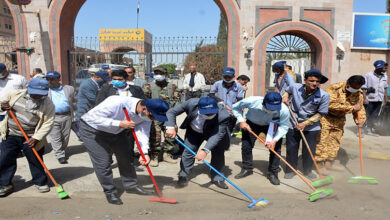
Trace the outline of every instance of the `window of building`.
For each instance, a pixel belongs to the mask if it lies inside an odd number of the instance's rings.
[[[9,26],[6,22],[5,24],[5,28],[8,29],[9,27]]]

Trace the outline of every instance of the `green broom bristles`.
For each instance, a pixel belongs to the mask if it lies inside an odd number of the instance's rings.
[[[68,194],[64,190],[62,187],[63,186],[60,186],[56,187],[56,190],[60,199],[63,199],[70,198]]]
[[[333,176],[328,176],[321,179],[317,180],[316,180],[312,182],[313,187],[317,188],[323,186],[330,184],[333,182],[334,178]]]
[[[357,176],[358,177],[353,177],[348,180],[348,183],[365,183],[374,184],[378,184],[378,181],[374,178],[369,177]]]
[[[331,189],[325,189],[321,190],[317,190],[312,193],[309,198],[310,202],[313,202],[317,200],[328,196],[332,194],[333,194],[333,190]]]

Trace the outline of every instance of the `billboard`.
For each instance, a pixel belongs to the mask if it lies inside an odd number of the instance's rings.
[[[353,18],[353,26],[352,43],[351,47],[354,49],[365,49],[390,50],[390,14],[361,13],[354,13]]]
[[[144,41],[145,39],[145,30],[143,29],[99,29],[99,40],[102,41]]]

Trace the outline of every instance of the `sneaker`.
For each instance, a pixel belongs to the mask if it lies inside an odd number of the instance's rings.
[[[45,193],[50,191],[50,187],[48,185],[44,185],[40,186],[36,185],[35,186],[40,193]]]
[[[176,164],[177,162],[177,160],[173,159],[171,155],[169,153],[165,152],[164,152],[162,156],[162,160],[165,162],[173,164]]]
[[[4,197],[8,195],[13,192],[13,186],[12,184],[10,185],[4,186],[0,186],[0,197]]]
[[[304,175],[304,176],[311,180],[313,180],[318,178],[318,176],[312,172],[305,174]]]
[[[290,173],[286,173],[284,176],[285,179],[292,179],[296,174],[293,172],[288,172]]]

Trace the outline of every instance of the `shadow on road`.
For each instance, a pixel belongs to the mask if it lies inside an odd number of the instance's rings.
[[[94,171],[95,170],[91,167],[60,167],[62,168],[50,169],[50,171],[56,180],[58,182],[62,184],[74,180],[76,180],[82,177],[93,173]]]

